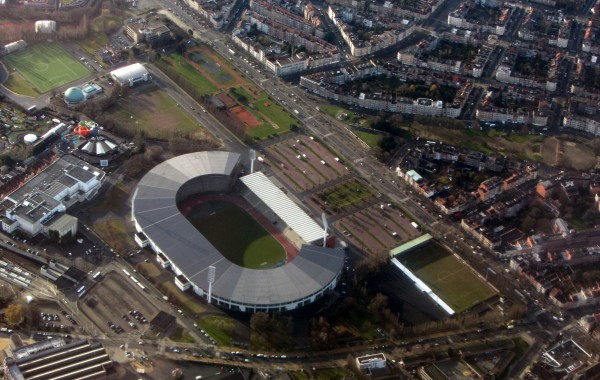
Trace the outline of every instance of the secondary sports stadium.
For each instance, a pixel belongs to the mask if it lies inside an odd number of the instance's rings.
[[[320,247],[325,231],[261,172],[240,176],[240,154],[220,151],[203,151],[175,157],[156,166],[141,179],[132,199],[132,217],[137,230],[136,241],[141,245],[148,244],[157,254],[157,260],[170,267],[177,275],[176,282],[188,284],[199,295],[208,298],[209,288],[211,302],[221,307],[244,312],[293,310],[315,301],[337,285],[343,269],[345,255],[343,249]],[[199,205],[208,204],[216,199],[230,201],[247,213],[285,248],[285,259],[267,265],[250,268],[217,249],[215,241],[210,239],[189,218],[190,210]],[[222,240],[235,240],[233,230],[239,228],[239,218],[231,217],[224,221],[228,232],[220,232]],[[206,213],[212,217],[216,212]]]

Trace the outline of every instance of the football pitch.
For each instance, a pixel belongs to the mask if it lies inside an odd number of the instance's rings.
[[[415,275],[430,287],[432,291],[451,307],[456,313],[460,313],[490,298],[495,295],[495,291],[464,264],[459,261],[456,257],[442,247],[433,242],[423,247],[399,257],[400,261]]]
[[[281,265],[285,263],[286,254],[283,246],[243,209],[229,202],[223,201],[208,201],[195,206],[185,217],[198,229],[221,254],[232,262],[243,267],[253,269],[266,269]]]
[[[14,69],[38,91],[43,94],[55,88],[69,83],[84,77],[91,72],[85,66],[75,59],[59,45],[53,43],[51,44],[38,44],[30,46],[21,51],[7,55],[4,59],[5,63],[11,68]]]

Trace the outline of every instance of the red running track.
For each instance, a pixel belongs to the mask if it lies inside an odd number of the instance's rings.
[[[242,197],[238,196],[222,194],[202,194],[187,200],[178,205],[181,212],[186,215],[195,207],[203,202],[212,201],[226,201],[234,204],[248,212],[258,223],[282,245],[286,253],[286,261],[288,262],[294,259],[300,250],[294,246],[267,218]]]

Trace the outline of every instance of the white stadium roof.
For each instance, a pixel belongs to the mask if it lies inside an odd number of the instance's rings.
[[[136,80],[134,79],[142,78],[148,75],[148,71],[141,63],[136,63],[111,71],[111,75],[122,83],[127,83],[131,80]]]
[[[277,187],[261,172],[256,172],[240,178],[241,181],[265,204],[307,243],[311,243],[324,237],[325,230],[320,226],[284,193]]]

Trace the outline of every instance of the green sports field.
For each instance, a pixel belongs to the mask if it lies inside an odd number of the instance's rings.
[[[189,221],[211,242],[220,253],[232,262],[243,267],[254,269],[265,269],[284,264],[286,255],[285,251],[281,244],[244,210],[230,202],[222,201],[208,201],[195,206],[186,216]]]
[[[410,271],[430,287],[432,291],[451,307],[457,313],[467,310],[473,306],[490,298],[496,294],[494,290],[462,263],[452,254],[437,244],[431,243],[423,247],[399,257],[398,258]]]
[[[38,92],[43,93],[47,92],[55,88],[69,83],[84,77],[91,72],[85,66],[75,59],[59,45],[51,43],[49,44],[38,44],[27,47],[25,50],[11,54],[5,57],[4,61],[11,71],[11,75],[15,75],[14,70],[34,87]]]

